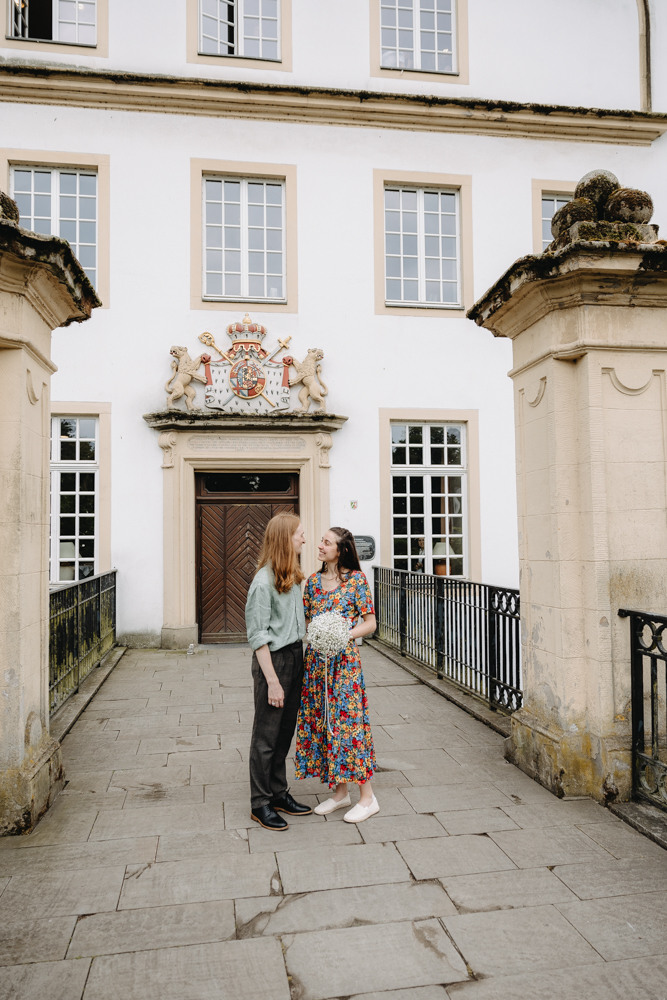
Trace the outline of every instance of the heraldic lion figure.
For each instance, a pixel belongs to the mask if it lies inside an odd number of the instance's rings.
[[[301,382],[303,386],[298,395],[301,405],[299,409],[294,410],[295,413],[306,413],[309,409],[311,400],[320,403],[320,411],[326,411],[326,405],[324,397],[328,394],[328,389],[321,378],[321,366],[320,362],[324,356],[324,352],[318,348],[310,348],[303,362],[292,359],[292,366],[296,369],[297,377],[290,380],[289,385],[295,385]]]
[[[184,396],[187,410],[198,409],[194,406],[195,390],[189,383],[194,379],[202,383],[206,383],[206,378],[197,372],[202,362],[202,354],[193,360],[189,355],[187,348],[180,346],[172,346],[170,353],[173,359],[171,365],[173,373],[165,385],[165,389],[168,394],[167,405],[169,409],[174,408],[174,402]]]

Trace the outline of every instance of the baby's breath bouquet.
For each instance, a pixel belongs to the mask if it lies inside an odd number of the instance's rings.
[[[337,612],[324,612],[313,619],[308,628],[306,638],[311,647],[324,658],[324,724],[329,734],[333,739],[334,735],[331,719],[329,701],[329,680],[328,675],[329,659],[333,659],[346,648],[350,640],[350,622]]]
[[[350,639],[349,632],[351,623],[340,614],[335,612],[324,612],[313,619],[308,627],[306,639],[313,649],[327,658],[333,658],[345,649]]]

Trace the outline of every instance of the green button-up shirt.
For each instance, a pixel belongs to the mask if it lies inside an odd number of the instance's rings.
[[[246,605],[245,613],[248,642],[253,650],[268,644],[270,650],[274,651],[295,642],[305,636],[306,628],[302,596],[300,586],[295,583],[289,592],[280,594],[275,588],[273,572],[269,566],[264,566],[256,573],[249,590]]]

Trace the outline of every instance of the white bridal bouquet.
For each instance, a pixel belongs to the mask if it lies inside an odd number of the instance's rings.
[[[324,612],[313,619],[308,628],[306,638],[312,648],[324,657],[324,700],[325,704],[324,723],[330,736],[334,737],[330,713],[329,698],[328,663],[329,659],[334,658],[345,649],[350,640],[350,622],[337,612]]]
[[[337,612],[324,612],[313,619],[308,627],[306,639],[313,649],[327,658],[333,658],[343,651],[350,641],[350,622]]]

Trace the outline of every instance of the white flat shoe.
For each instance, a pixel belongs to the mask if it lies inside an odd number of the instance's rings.
[[[338,801],[334,800],[334,798],[329,798],[314,808],[314,813],[321,815],[325,815],[333,812],[340,808],[350,806],[351,802],[349,792],[344,798]]]
[[[379,803],[374,795],[370,806],[363,806],[358,802],[343,818],[345,822],[352,823],[359,823],[366,820],[380,811]]]

